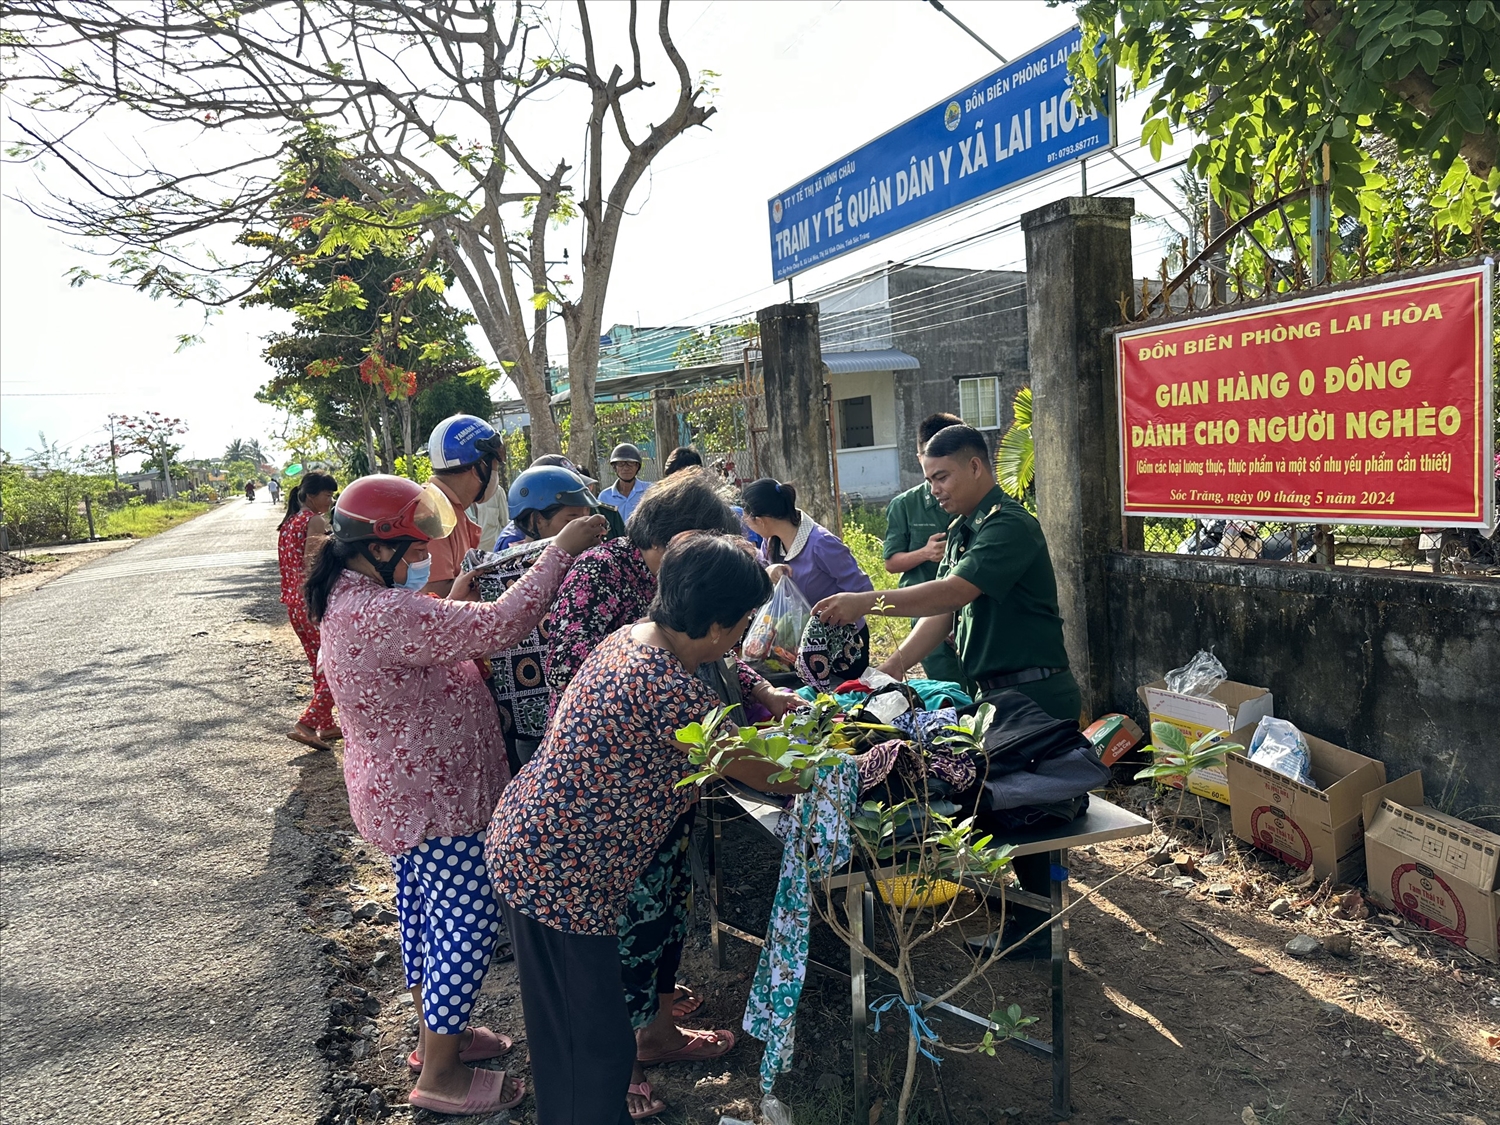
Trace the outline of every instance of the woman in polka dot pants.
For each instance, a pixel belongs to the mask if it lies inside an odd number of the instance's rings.
[[[343,769],[351,816],[362,837],[390,857],[395,878],[405,978],[421,1017],[418,1044],[406,1061],[418,1076],[408,1104],[437,1113],[490,1116],[521,1103],[526,1087],[500,1070],[465,1065],[503,1055],[513,1047],[510,1038],[468,1022],[496,942],[498,911],[482,852],[483,830],[509,778],[497,712],[474,660],[514,645],[541,621],[574,557],[596,543],[606,527],[602,519],[580,520],[564,528],[525,575],[493,603],[474,600],[472,572],[458,577],[444,600],[420,594],[431,541],[451,532],[457,521],[445,493],[398,477],[371,474],[345,488],[331,513],[332,536],[322,544],[305,581],[308,616],[321,628],[321,661],[344,727]]]
[[[408,1058],[409,1068],[420,1074],[431,1034],[458,1038],[460,1063],[499,1056],[511,1048],[511,1038],[482,1027],[469,1028],[469,1017],[493,954],[501,917],[483,861],[484,833],[470,835],[429,839],[391,859],[406,987],[411,990],[420,1018],[418,1046]]]

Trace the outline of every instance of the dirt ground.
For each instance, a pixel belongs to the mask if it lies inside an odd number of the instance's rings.
[[[1073,914],[1069,1008],[1073,1047],[1074,1122],[1084,1125],[1322,1125],[1500,1125],[1500,970],[1351,897],[1300,881],[1297,872],[1235,841],[1208,805],[1207,834],[1155,835],[1072,853],[1073,894],[1106,884]],[[303,833],[320,847],[318,875],[300,897],[310,928],[326,937],[332,1019],[324,1047],[334,1068],[326,1125],[352,1125],[391,1117],[424,1125],[485,1120],[442,1118],[405,1107],[411,1081],[403,1061],[415,1042],[415,1020],[403,989],[387,863],[353,833],[337,755],[306,754],[297,799]],[[707,1004],[690,1025],[732,1028],[741,1042],[721,1061],[652,1068],[649,1078],[671,1108],[659,1121],[713,1125],[723,1116],[756,1120],[760,1045],[739,1029],[757,950],[726,938],[726,969],[712,969],[704,910],[699,910],[685,956],[682,978],[706,993]],[[911,1121],[925,1125],[1038,1125],[1051,1120],[1048,1065],[1008,1044],[993,1057],[949,1054],[938,1072],[923,1062]],[[848,985],[813,971],[801,1001],[794,1068],[775,1087],[799,1125],[853,1123]],[[725,828],[726,919],[753,933],[765,931],[779,850],[755,825],[732,819]],[[969,999],[983,1013],[998,995],[1040,1018],[1039,1037],[1049,1035],[1047,961],[1000,963]],[[514,1036],[518,1048],[503,1064],[526,1079],[524,1028],[513,964],[492,968],[475,1012],[476,1020]],[[893,1122],[905,1048],[904,1025],[888,1020],[872,1042],[873,1124]],[[918,984],[928,989],[963,965],[963,953],[937,944],[922,960]],[[262,659],[293,669],[301,657],[289,630],[281,628]],[[848,956],[825,926],[814,925],[812,956],[835,966]],[[1309,934],[1345,956],[1324,949],[1302,960],[1283,948],[1298,934]],[[1121,803],[1152,812],[1148,790],[1132,786],[1112,794]],[[535,1120],[530,1098],[517,1109],[484,1125]],[[956,1041],[973,1041],[957,1020],[935,1026]],[[1285,896],[1294,908],[1278,918],[1268,908]],[[876,978],[870,998],[889,990]]]

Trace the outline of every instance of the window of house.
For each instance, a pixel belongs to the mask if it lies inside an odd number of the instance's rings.
[[[997,377],[966,378],[958,380],[959,390],[960,415],[967,425],[980,429],[993,429],[999,427],[999,381]]]
[[[875,443],[874,438],[871,395],[838,400],[840,448],[872,447]]]

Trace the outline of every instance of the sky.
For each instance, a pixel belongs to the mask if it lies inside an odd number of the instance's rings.
[[[664,150],[635,194],[620,236],[604,324],[689,325],[722,322],[788,298],[786,283],[772,284],[766,199],[1001,65],[947,17],[920,0],[785,2],[716,0],[672,5],[673,34],[691,69],[717,71],[714,117]],[[64,275],[75,265],[100,270],[100,261],[50,230],[15,198],[70,185],[52,168],[39,174],[7,164],[0,171],[0,444],[15,457],[46,439],[73,448],[99,441],[106,414],[157,410],[186,420],[185,457],[215,456],[234,438],[274,439],[281,416],[253,398],[270,373],[260,356],[262,336],[289,326],[289,313],[231,308],[205,322],[202,312],[97,281],[72,289]],[[794,281],[799,296],[883,262],[926,252],[960,237],[990,230],[1049,200],[1079,191],[1078,173],[1070,170],[813,268]],[[1072,11],[1029,0],[954,0],[944,6],[1007,57],[1016,57],[1071,25]],[[1025,247],[1013,229],[934,260],[935,265],[1022,269]],[[1137,144],[1140,110],[1127,104],[1121,111],[1119,154],[1140,170],[1152,163]],[[1137,227],[1137,266],[1154,274],[1160,255],[1158,232]],[[1091,191],[1131,174],[1111,157],[1090,161]],[[1164,214],[1166,205],[1139,183],[1128,189],[1142,213]],[[565,227],[548,247],[551,256],[570,243],[576,261],[577,237]],[[672,77],[660,61],[653,67],[663,94]],[[203,343],[179,350],[178,336],[200,334]],[[475,345],[488,360],[491,351],[476,332]],[[148,148],[156,139],[145,133],[131,139]],[[1170,196],[1168,174],[1156,181]]]

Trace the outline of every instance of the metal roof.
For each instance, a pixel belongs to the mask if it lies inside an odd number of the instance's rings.
[[[656,389],[680,389],[720,383],[743,377],[744,367],[743,363],[718,363],[671,369],[599,380],[595,388],[595,399],[644,394]],[[554,406],[569,403],[570,391],[564,391],[552,396],[551,401]]]
[[[881,371],[912,370],[921,366],[915,357],[896,349],[879,349],[864,351],[822,353],[822,359],[832,374],[851,374]]]

